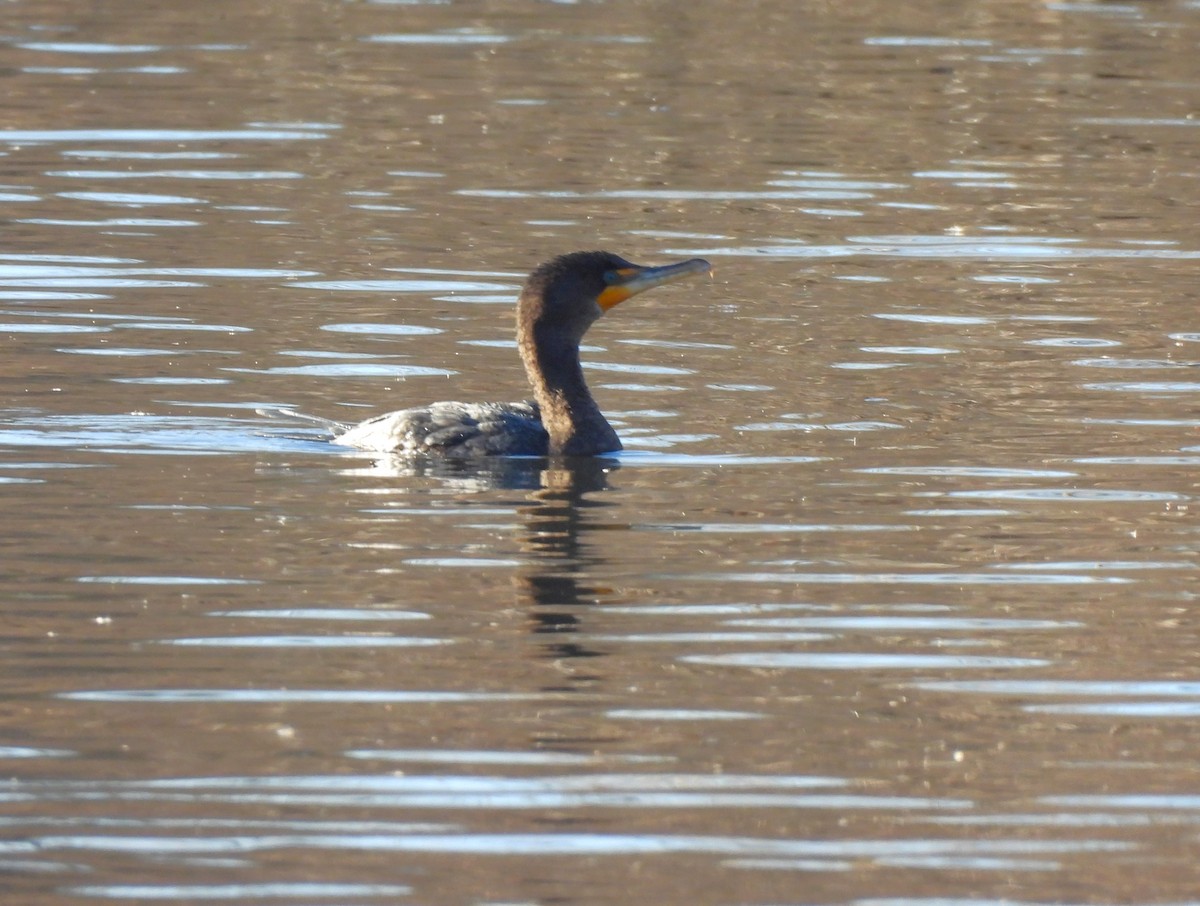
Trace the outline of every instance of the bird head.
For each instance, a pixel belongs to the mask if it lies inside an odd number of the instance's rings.
[[[708,262],[699,258],[657,267],[636,265],[608,251],[573,252],[554,258],[535,269],[526,282],[518,304],[519,318],[540,330],[551,330],[579,338],[604,313],[632,296],[654,287],[712,269]]]

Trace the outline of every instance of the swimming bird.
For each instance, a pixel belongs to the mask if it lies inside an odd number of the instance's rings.
[[[480,456],[589,456],[621,450],[622,444],[587,388],[580,360],[580,342],[591,325],[614,306],[645,290],[711,269],[707,261],[697,258],[657,267],[636,265],[608,251],[566,253],[539,266],[528,276],[516,305],[517,343],[535,397],[532,401],[509,403],[472,403],[449,401],[387,413],[348,428],[334,438],[334,443],[366,450],[403,454],[433,454],[462,460]]]

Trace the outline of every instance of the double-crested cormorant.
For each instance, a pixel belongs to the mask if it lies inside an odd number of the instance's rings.
[[[361,449],[402,454],[433,454],[464,459],[483,455],[588,456],[621,450],[621,442],[587,389],[581,366],[579,344],[590,326],[609,309],[639,292],[710,269],[709,262],[698,258],[659,267],[637,266],[609,252],[574,252],[553,259],[535,269],[527,279],[517,304],[517,338],[519,351],[535,395],[534,401],[514,403],[440,402],[384,414],[355,425],[334,438],[335,443]]]

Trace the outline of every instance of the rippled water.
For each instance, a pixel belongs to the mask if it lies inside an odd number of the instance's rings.
[[[10,904],[157,903],[1198,903],[1196,574],[1197,332],[1197,2],[755,4],[370,2],[16,3],[6,5],[0,331],[8,393],[0,411],[6,693],[0,715],[0,891]],[[524,272],[550,254],[595,246],[651,263],[703,254],[716,276],[639,297],[590,332],[584,353],[592,384],[627,450],[586,463],[398,461],[331,446],[323,424],[435,399],[522,399],[527,393],[512,337],[512,304]]]

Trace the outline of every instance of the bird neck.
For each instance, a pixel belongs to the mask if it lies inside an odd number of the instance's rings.
[[[550,454],[588,456],[622,449],[619,438],[602,414],[585,383],[580,359],[578,338],[523,325],[518,332],[520,352],[541,413],[542,422],[550,437]]]

